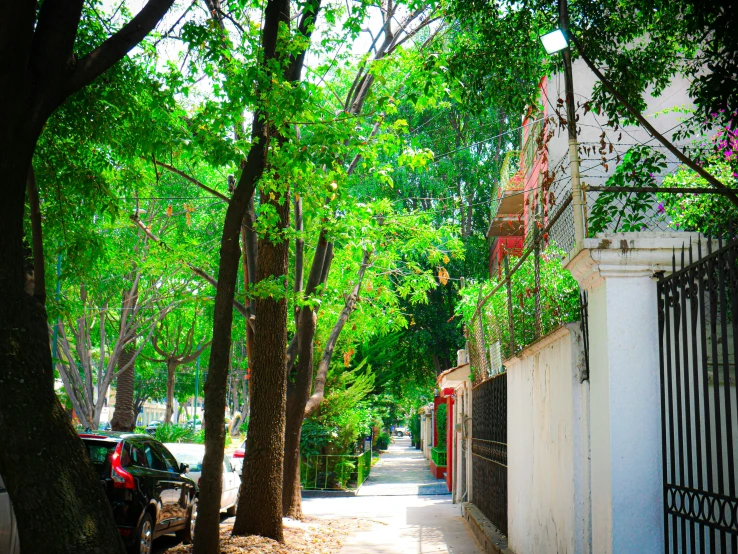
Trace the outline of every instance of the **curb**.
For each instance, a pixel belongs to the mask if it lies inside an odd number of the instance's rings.
[[[515,554],[508,547],[507,538],[501,534],[486,516],[473,504],[468,502],[463,504],[464,517],[468,522],[475,537],[486,554]]]

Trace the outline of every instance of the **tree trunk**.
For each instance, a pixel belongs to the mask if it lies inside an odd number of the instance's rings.
[[[284,295],[279,298],[257,298],[254,303],[257,322],[253,351],[253,368],[251,378],[251,414],[242,477],[242,484],[239,494],[239,508],[233,530],[234,535],[256,534],[283,542],[282,513],[282,483],[284,456],[285,422],[287,323],[287,275],[289,246],[285,233],[289,227],[289,189],[273,200],[268,193],[262,194],[262,205],[271,204],[279,217],[277,228],[259,242],[259,257],[257,267],[257,281],[272,278],[284,280]]]
[[[165,423],[170,425],[173,413],[174,393],[174,388],[176,365],[171,360],[167,360],[167,379],[166,402],[164,421]]]
[[[4,198],[0,205],[0,305],[0,446],[0,471],[10,494],[17,520],[22,552],[69,553],[98,553],[123,552],[123,547],[113,519],[109,503],[91,466],[87,453],[54,391],[54,379],[49,341],[46,312],[38,301],[24,292],[23,217],[27,176],[33,145],[23,150],[11,147],[0,129],[0,184]]]
[[[136,348],[134,343],[126,346],[120,355],[117,364],[119,374],[116,378],[117,383],[116,390],[116,402],[115,411],[111,421],[111,428],[115,431],[122,431],[131,432],[135,429],[136,415],[134,408],[135,363],[131,361],[134,355]],[[132,365],[125,372],[120,373],[120,369],[126,366],[130,361]]]
[[[305,306],[298,310],[296,334],[297,338],[297,355],[296,372],[293,383],[288,383],[285,438],[285,458],[283,476],[283,515],[296,519],[302,519],[300,472],[300,441],[305,409],[311,390],[313,375],[314,339],[317,321],[317,315],[312,308]],[[325,284],[328,276],[328,271],[332,258],[332,244],[327,242],[326,233],[323,229],[320,235],[312,263],[305,292],[306,297],[312,295],[320,284]]]
[[[290,388],[287,404],[284,452],[285,456],[283,475],[283,492],[282,503],[283,515],[295,519],[302,519],[300,473],[300,442],[305,406],[310,395],[313,375],[313,341],[315,330],[315,319],[312,309],[305,307],[300,310],[299,323],[301,328],[297,331],[300,335],[298,349],[297,372],[294,384]]]

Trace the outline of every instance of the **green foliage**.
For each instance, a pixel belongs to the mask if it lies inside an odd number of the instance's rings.
[[[658,214],[654,214],[655,198],[654,193],[624,192],[604,192],[599,194],[591,210],[588,221],[589,233],[593,235],[606,230],[612,232],[629,232],[640,231],[647,228]],[[606,185],[617,187],[650,187],[657,186],[656,177],[666,168],[665,157],[662,153],[644,146],[637,145],[626,152],[621,163],[617,166],[613,175],[608,178]]]
[[[447,404],[445,403],[437,405],[435,417],[435,423],[438,437],[436,447],[442,449],[446,449],[447,439]]]
[[[387,450],[391,442],[391,437],[389,433],[383,430],[377,437],[374,446],[378,450]]]
[[[471,284],[460,291],[461,298],[456,310],[463,323],[470,328],[470,340],[481,334],[476,331],[478,325],[484,325],[485,344],[471,344],[486,353],[498,340],[502,361],[514,354],[510,350],[510,329],[508,321],[508,309],[507,288],[494,279]],[[551,245],[540,257],[541,334],[546,335],[560,325],[579,320],[579,286],[569,271],[562,267],[563,253]],[[535,277],[534,258],[531,254],[512,276],[513,332],[517,349],[530,344],[536,339],[535,328]],[[479,301],[495,290],[479,311],[477,319],[472,320]],[[516,265],[516,258],[511,257],[510,266]],[[472,371],[474,375],[477,369],[472,359]]]
[[[416,443],[420,440],[420,428],[421,426],[420,417],[417,413],[410,418],[409,430],[412,436],[413,442]]]
[[[196,442],[195,437],[196,433],[189,427],[171,424],[162,424],[156,428],[155,438],[159,441],[163,443],[190,442]]]
[[[724,236],[728,235],[730,223],[738,221],[738,209],[725,195],[711,194],[693,194],[687,192],[674,194],[658,194],[662,208],[670,219],[669,225],[674,228],[685,231],[697,231],[712,237]],[[705,187],[709,184],[692,170],[681,166],[675,173],[668,176],[664,179],[663,186],[684,188],[699,187]],[[732,188],[736,188],[737,180],[734,176],[734,170],[729,163],[714,159],[704,168],[724,183],[729,183]]]

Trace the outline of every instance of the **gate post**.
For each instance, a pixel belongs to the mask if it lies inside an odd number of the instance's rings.
[[[664,519],[659,354],[659,334],[655,272],[670,271],[673,252],[691,239],[688,233],[638,232],[632,233],[602,234],[584,241],[584,248],[566,265],[582,287],[588,291],[590,386],[590,418],[592,537],[592,553],[664,552]]]

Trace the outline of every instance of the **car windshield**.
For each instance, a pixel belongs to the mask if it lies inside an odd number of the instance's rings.
[[[179,463],[183,463],[188,464],[190,472],[201,472],[202,464],[202,455],[190,452],[178,451],[170,448],[171,452]]]

